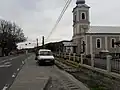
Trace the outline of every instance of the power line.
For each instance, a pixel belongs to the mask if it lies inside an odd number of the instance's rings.
[[[62,18],[62,17],[67,9],[69,5],[72,0],[67,0],[67,1],[62,11],[55,24],[52,30],[48,36],[47,38],[47,40],[56,28]]]
[[[51,31],[46,40],[48,40],[48,39],[56,28],[63,16],[65,12],[70,4],[72,0],[67,0],[64,7],[62,11],[55,24]]]

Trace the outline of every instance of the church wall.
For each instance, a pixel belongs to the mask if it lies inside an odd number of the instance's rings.
[[[120,53],[120,47],[117,46],[114,48],[111,47],[111,39],[114,38],[117,40],[115,41],[119,41],[119,36],[108,36],[108,49],[110,52],[111,53]]]
[[[105,38],[106,37],[107,37],[107,50],[111,53],[120,53],[120,47],[116,46],[116,48],[112,48],[111,46],[112,42],[111,44],[111,39],[114,38],[115,38],[117,42],[118,40],[119,42],[120,38],[119,36],[109,36],[105,35],[105,37],[103,34],[102,36],[100,35],[101,36],[96,35],[94,36],[93,34],[92,39],[92,46],[93,44],[92,49],[93,53],[98,54],[100,54],[98,53],[102,50],[106,50],[106,46],[105,43],[106,45]],[[91,43],[90,40],[90,36],[87,36],[87,46],[86,44],[87,47],[87,51],[86,49],[87,53],[87,54],[91,54],[90,49],[91,48],[90,43]],[[102,43],[101,44],[101,48],[100,49],[96,48],[96,39],[99,38],[100,38]]]
[[[105,37],[96,36],[98,37],[94,36],[92,36],[93,49],[93,53],[98,54],[100,54],[98,53],[102,50],[105,50]],[[101,48],[97,48],[96,45],[96,39],[99,38],[101,39]]]
[[[85,3],[78,2],[77,6],[74,8],[73,13],[73,37],[74,35],[73,39],[73,43],[77,44],[76,50],[77,54],[80,54],[82,50],[83,46],[82,48],[82,41],[84,40],[81,40],[85,34],[89,29],[90,24],[89,17],[89,7],[84,7],[84,5]],[[116,41],[119,41],[120,40],[120,36],[118,36],[118,32],[116,36],[114,33],[109,34],[109,32],[106,36],[106,33],[100,34],[99,36],[99,33],[95,32],[97,33],[94,33],[90,32],[93,34],[89,35],[91,34],[87,34],[87,40],[86,38],[87,42],[86,48],[85,52],[86,50],[86,54],[90,54],[92,53],[97,54],[102,50],[106,50],[106,48],[109,52],[110,50],[110,53],[120,53],[120,47],[112,48],[111,47],[111,40],[112,38],[116,38]],[[96,39],[99,38],[101,39],[101,47],[100,49],[96,47]],[[81,19],[81,18],[81,13],[85,13],[86,17],[86,19]],[[84,14],[82,15],[83,17],[84,15]],[[92,39],[91,38],[92,35]],[[92,45],[92,49],[91,47]],[[92,41],[92,44],[91,42]]]
[[[77,46],[78,46],[77,50],[77,54],[80,54],[81,50],[81,39],[79,37],[77,40]]]
[[[90,36],[87,36],[87,46],[86,44],[87,48],[87,54],[90,54]]]
[[[73,43],[77,44],[76,51],[77,54],[80,54],[80,49],[81,45],[80,47],[81,43],[80,45],[81,41],[80,43],[80,38],[74,38],[73,41]]]

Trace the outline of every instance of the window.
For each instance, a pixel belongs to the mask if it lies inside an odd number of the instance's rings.
[[[98,38],[96,40],[96,48],[101,48],[101,40],[102,39]]]
[[[51,56],[52,54],[52,52],[48,51],[40,51],[40,55],[45,56],[47,55]]]
[[[86,19],[86,15],[85,12],[82,12],[81,16],[82,20],[85,20]]]
[[[114,48],[115,48],[115,43],[114,45],[115,41],[115,38],[112,38],[111,41],[111,47]]]

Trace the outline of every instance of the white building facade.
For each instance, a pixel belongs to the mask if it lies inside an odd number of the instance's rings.
[[[87,55],[90,54],[100,54],[98,53],[104,50],[109,51],[111,53],[120,53],[120,49],[119,47],[114,45],[114,41],[115,42],[120,40],[120,27],[104,26],[90,26],[89,14],[89,10],[90,8],[87,4],[86,6],[85,0],[77,0],[76,5],[76,6],[73,10],[73,36],[72,41],[74,42],[71,42],[77,46],[73,48],[74,53],[80,54],[83,53]]]

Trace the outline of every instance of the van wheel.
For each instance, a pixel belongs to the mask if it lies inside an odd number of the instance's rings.
[[[55,66],[55,62],[51,62],[52,67],[54,64]]]

